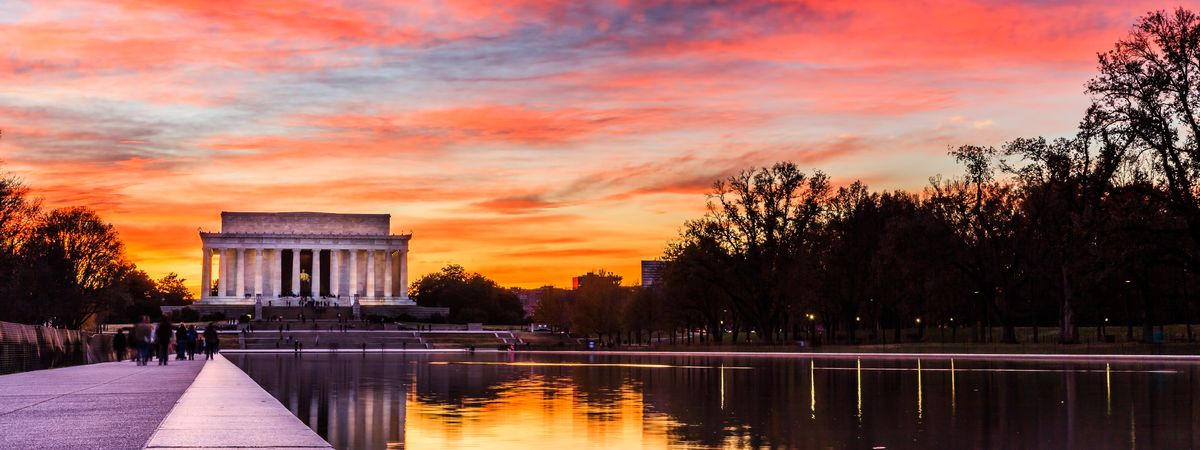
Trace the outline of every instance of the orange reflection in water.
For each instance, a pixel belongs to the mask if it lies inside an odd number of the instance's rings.
[[[599,448],[663,448],[669,446],[668,431],[675,424],[664,415],[645,411],[642,395],[632,384],[626,383],[611,397],[602,402],[592,402],[572,384],[550,382],[539,375],[507,383],[500,387],[498,395],[478,405],[454,406],[422,403],[413,395],[408,396],[405,430],[405,448],[413,449],[436,448],[536,448],[559,449]]]

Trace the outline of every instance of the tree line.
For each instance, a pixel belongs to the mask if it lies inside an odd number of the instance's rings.
[[[512,291],[501,287],[494,281],[478,273],[470,273],[461,265],[449,264],[437,272],[427,274],[417,279],[409,288],[410,298],[420,306],[439,307],[449,307],[449,316],[434,318],[454,323],[469,323],[518,324],[524,322],[525,316],[520,301]]]
[[[1112,334],[1104,326],[1122,324],[1129,340],[1138,326],[1143,339],[1152,339],[1155,325],[1185,322],[1189,341],[1196,310],[1193,295],[1200,237],[1200,37],[1200,19],[1190,10],[1147,13],[1111,50],[1098,54],[1098,73],[1085,86],[1091,102],[1071,138],[1017,138],[998,147],[965,145],[948,150],[963,168],[956,177],[933,177],[922,191],[873,191],[859,181],[836,188],[822,171],[805,172],[789,161],[745,171],[714,183],[705,216],[686,223],[679,238],[667,245],[663,283],[652,288],[630,289],[611,285],[543,300],[533,319],[576,331],[612,336],[633,342],[650,340],[649,336],[693,336],[697,329],[705,340],[778,342],[796,339],[885,342],[920,337],[926,326],[962,328],[976,341],[1017,342],[1017,326],[1032,326],[1035,341],[1046,326],[1060,343],[1079,342],[1081,326],[1095,326],[1100,336]]]
[[[29,198],[29,189],[15,176],[0,176],[0,321],[79,328],[96,321],[120,322],[131,321],[144,314],[154,317],[161,315],[159,305],[188,305],[193,297],[181,278],[173,272],[156,281],[128,260],[118,234],[112,225],[102,220],[93,210],[83,207],[44,208],[40,200]]]

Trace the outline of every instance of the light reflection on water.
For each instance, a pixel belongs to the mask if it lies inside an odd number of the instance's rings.
[[[837,360],[739,357],[491,354],[373,355],[228,355],[285,406],[338,448],[513,448],[804,447],[1018,447],[1022,448],[1119,447],[1187,448],[1200,446],[1200,401],[1196,398],[1198,365],[1088,362],[1015,362],[944,360]]]

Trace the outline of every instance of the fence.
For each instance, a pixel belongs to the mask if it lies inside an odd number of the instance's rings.
[[[0,322],[0,374],[5,374],[67,366],[112,361],[116,359],[112,347],[112,336],[90,333],[77,330],[58,329],[39,326]]]

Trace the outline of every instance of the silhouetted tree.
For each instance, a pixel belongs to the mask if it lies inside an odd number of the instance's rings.
[[[125,258],[122,244],[112,226],[104,222],[90,209],[79,207],[52,210],[40,220],[27,244],[26,257],[31,267],[26,286],[38,316],[56,318],[56,323],[77,329],[95,315],[128,302],[128,293],[123,290],[122,280],[133,267]]]
[[[572,327],[572,319],[574,315],[574,292],[555,289],[549,289],[542,296],[534,310],[533,317],[534,322],[547,324],[559,330],[570,331]]]
[[[767,168],[749,170],[715,183],[709,202],[707,216],[686,225],[683,237],[684,242],[712,240],[720,249],[720,272],[711,275],[723,281],[716,286],[725,292],[737,314],[754,327],[763,339],[769,342],[781,339],[789,318],[803,302],[801,297],[810,291],[802,287],[811,280],[815,270],[814,261],[806,257],[814,248],[814,237],[820,230],[830,192],[828,177],[818,171],[810,176],[801,172],[793,163],[781,162]]]
[[[1194,12],[1181,8],[1172,11],[1155,11],[1138,20],[1129,36],[1117,42],[1113,49],[1099,55],[1099,75],[1088,82],[1087,89],[1093,100],[1092,113],[1096,127],[1114,140],[1127,142],[1138,155],[1145,154],[1151,161],[1137,161],[1152,167],[1147,171],[1169,196],[1172,206],[1184,219],[1193,241],[1200,240],[1200,202],[1197,198],[1200,178],[1200,95],[1200,20]],[[1197,260],[1194,254],[1189,256],[1189,264],[1195,268]]]
[[[461,266],[452,264],[444,267],[441,271],[424,275],[410,287],[410,295],[420,306],[437,306],[450,308],[450,321],[462,323],[469,322],[481,322],[511,324],[522,323],[524,315],[519,299],[512,291],[502,288],[492,280],[477,273],[469,273]]]
[[[572,318],[573,330],[586,334],[596,333],[602,339],[607,336],[610,341],[619,341],[620,333],[627,329],[623,321],[623,312],[631,296],[629,290],[620,286],[620,277],[602,270],[579,277],[579,286],[575,293],[574,317]]]

